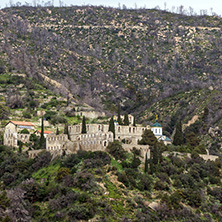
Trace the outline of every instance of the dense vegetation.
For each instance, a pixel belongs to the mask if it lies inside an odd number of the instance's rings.
[[[191,158],[172,156],[158,158],[157,162],[153,161],[153,167],[149,164],[148,172],[144,173],[144,169],[138,166],[142,163],[139,159],[140,153],[135,149],[131,153],[126,153],[117,141],[108,147],[109,153],[99,151],[95,152],[80,151],[76,154],[65,156],[52,160],[50,154],[44,151],[34,159],[28,159],[26,154],[14,153],[8,148],[1,145],[0,150],[0,221],[69,221],[88,220],[93,218],[97,221],[193,221],[222,221],[221,209],[222,205],[221,168],[222,160],[212,161],[205,161],[196,154],[192,154]],[[151,156],[155,156],[153,150]]]

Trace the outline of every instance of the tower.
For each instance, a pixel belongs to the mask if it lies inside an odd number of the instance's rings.
[[[152,125],[151,129],[154,134],[157,138],[162,136],[162,128],[161,124],[158,123],[158,115],[156,115],[156,122]]]

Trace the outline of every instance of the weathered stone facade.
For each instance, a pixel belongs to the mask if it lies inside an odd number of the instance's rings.
[[[121,140],[125,139],[129,139],[133,142],[130,143],[137,144],[138,140],[141,139],[141,135],[142,135],[145,129],[150,129],[150,126],[145,127],[139,126],[131,126],[115,125],[115,139]],[[87,134],[91,134],[95,133],[100,132],[108,133],[109,125],[107,124],[87,124],[86,126]],[[77,124],[79,125],[74,125],[69,127],[69,131],[71,139],[72,140],[74,141],[79,134],[81,134],[82,124]]]
[[[81,134],[82,128],[82,124],[77,125],[69,126],[68,128],[70,139],[68,139],[68,135],[62,134],[57,135],[54,133],[45,133],[46,139],[46,150],[50,152],[55,156],[60,155],[64,152],[67,153],[75,153],[79,150],[92,151],[105,151],[109,143],[114,141],[114,136],[112,132],[109,132],[109,124],[87,124],[86,126],[87,134]],[[159,140],[165,141],[166,139],[162,133],[162,129],[161,125],[156,123],[150,128],[150,126],[142,127],[144,126],[135,126],[131,125],[127,126],[115,124],[115,139],[123,142],[123,148],[127,151],[131,152],[134,147],[140,150],[142,158],[145,158],[146,153],[148,154],[148,158],[150,157],[150,153],[149,146],[143,145],[138,145],[138,140],[142,140],[142,135],[146,128],[147,129],[151,129]],[[10,121],[5,128],[4,141],[4,145],[15,147],[19,147],[17,145],[18,139],[24,143],[29,142],[30,134],[21,134],[21,130],[25,128],[29,130],[34,132],[34,126],[32,123],[16,121]],[[36,156],[39,152],[30,152],[30,157],[32,158]],[[39,134],[39,131],[35,131],[35,133]],[[133,122],[133,117],[130,121]],[[156,133],[156,128],[159,130]]]
[[[14,121],[10,121],[10,122],[6,124],[5,128],[4,137],[4,145],[14,147],[18,147],[17,143],[20,141],[24,143],[28,143],[29,141],[30,134],[25,134],[21,133],[22,129],[26,129],[31,132],[32,131],[34,130],[34,126],[33,124],[28,122]]]
[[[70,141],[67,135],[63,134],[60,135],[50,134],[46,137],[46,149],[51,152],[57,152],[60,150],[64,150],[64,151],[68,150],[72,152],[77,152],[78,150],[95,151],[105,151],[109,143],[113,142],[114,138],[113,133],[108,131],[109,127],[107,124],[87,124],[86,126],[87,134],[81,134],[82,124],[77,125],[69,126],[68,131],[69,129]],[[141,154],[144,158],[147,151],[149,157],[149,146],[138,145],[138,140],[140,140],[143,133],[145,129],[150,129],[150,126],[145,127],[139,126],[135,127],[130,125],[131,126],[115,125],[115,135],[116,135],[115,139],[122,141],[123,139],[125,143],[123,146],[127,151],[131,151],[132,148],[135,147],[141,150]]]
[[[131,152],[134,147],[141,152],[140,153],[140,154],[143,161],[145,161],[145,157],[147,153],[147,157],[149,160],[150,156],[150,152],[149,145],[137,145],[133,144],[135,145],[129,144],[124,144],[122,145],[125,151],[126,150],[127,152]]]
[[[111,132],[106,133],[102,132],[97,132],[95,133],[79,134],[74,134],[76,135],[72,136],[70,134],[71,140],[69,140],[67,135],[63,134],[59,135],[51,134],[46,137],[46,148],[48,151],[61,150],[61,149],[66,150],[68,149],[69,151],[76,152],[79,150],[94,151],[100,150],[104,152],[109,142],[113,142],[113,133]]]

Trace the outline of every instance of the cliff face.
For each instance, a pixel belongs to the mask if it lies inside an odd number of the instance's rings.
[[[128,112],[139,110],[157,101],[183,91],[208,87],[219,88],[221,83],[221,65],[222,61],[221,54],[221,28],[222,19],[218,17],[202,16],[196,17],[179,15],[157,10],[121,10],[110,8],[96,7],[39,8],[29,7],[20,7],[0,10],[1,36],[1,69],[14,69],[24,72],[29,76],[33,76],[41,81],[41,73],[59,82],[74,95],[81,98],[90,105],[107,108],[116,110],[110,105],[119,101]],[[5,68],[5,60],[9,63]],[[58,90],[62,93],[67,93],[63,90]]]

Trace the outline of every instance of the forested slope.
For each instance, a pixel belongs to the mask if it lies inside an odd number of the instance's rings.
[[[221,85],[221,65],[222,61],[221,54],[221,30],[222,18],[214,16],[189,16],[174,14],[168,12],[155,10],[121,10],[112,8],[96,7],[83,7],[43,8],[27,7],[7,8],[0,11],[1,34],[1,69],[15,69],[40,79],[40,73],[57,80],[68,88],[74,95],[84,99],[87,103],[99,108],[103,107],[112,111],[116,109],[116,104],[120,102],[123,109],[132,112],[144,109],[154,102],[183,91],[194,89],[209,88],[219,89]],[[9,60],[9,67],[4,66],[4,60]]]

